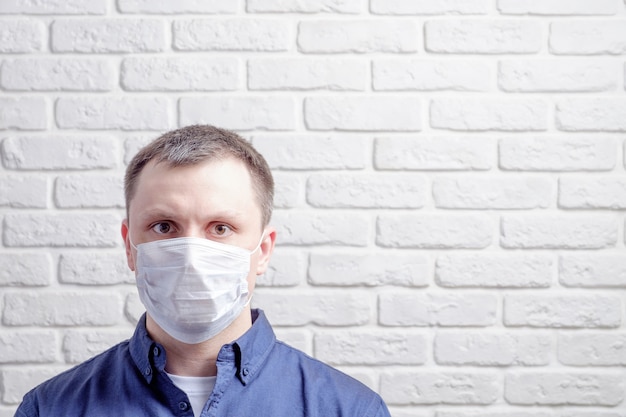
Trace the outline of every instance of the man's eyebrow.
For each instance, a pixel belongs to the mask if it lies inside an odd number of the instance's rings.
[[[241,220],[245,218],[245,213],[240,211],[228,210],[224,210],[226,211],[219,211],[211,213],[211,217],[213,217],[217,219],[228,220]]]
[[[154,209],[147,209],[138,213],[138,219],[142,220],[155,218],[172,219],[182,216],[175,211],[158,208]],[[241,211],[229,210],[210,212],[205,215],[218,220],[233,221],[238,221],[244,219],[247,214]]]
[[[161,209],[146,209],[138,213],[138,217],[141,219],[152,218],[170,218],[175,217],[175,216],[174,212]]]

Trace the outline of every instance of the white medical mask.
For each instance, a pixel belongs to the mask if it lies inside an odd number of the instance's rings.
[[[250,268],[250,257],[260,246],[263,236],[253,251],[201,238],[191,238],[185,237],[159,240],[136,245],[130,242],[137,252],[136,265],[136,280],[139,296],[148,313],[163,330],[179,341],[190,344],[199,343],[210,339],[224,330],[238,317],[250,300],[247,279]]]

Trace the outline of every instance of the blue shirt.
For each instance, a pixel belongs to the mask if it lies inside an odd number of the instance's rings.
[[[383,401],[378,395],[356,380],[277,340],[262,310],[252,310],[253,325],[241,338],[222,347],[217,358],[218,373],[215,387],[202,412],[202,416],[307,417],[390,417],[389,413]],[[120,417],[127,416],[179,416],[194,417],[187,395],[173,384],[165,372],[166,354],[162,346],[153,341],[147,333],[144,316],[139,323],[132,338],[45,382],[26,394],[16,413],[16,417],[55,416],[95,417],[108,416]]]

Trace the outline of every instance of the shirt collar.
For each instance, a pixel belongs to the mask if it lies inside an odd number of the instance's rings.
[[[156,364],[155,368],[159,369],[159,365],[163,365],[160,370],[164,369],[165,361],[164,349],[149,337],[146,327],[146,314],[144,313],[139,320],[134,333],[129,343],[130,354],[137,368],[147,382],[151,383],[153,375],[153,359],[157,352],[156,359],[162,357],[161,363]]]
[[[252,312],[252,327],[243,335],[232,344],[235,351],[239,352],[238,357],[239,361],[236,362],[237,370],[237,376],[241,382],[245,385],[257,375],[270,352],[276,341],[275,335],[263,311],[255,308]]]
[[[258,309],[253,309],[251,313],[252,317],[252,326],[246,333],[232,343],[223,346],[218,355],[218,361],[233,361],[237,371],[237,376],[241,383],[245,385],[257,375],[270,352],[276,340],[275,335],[263,311]],[[137,325],[134,334],[129,343],[131,356],[137,368],[147,382],[151,383],[155,371],[162,372],[165,367],[165,353],[164,348],[149,337],[146,327],[146,316],[144,312]]]

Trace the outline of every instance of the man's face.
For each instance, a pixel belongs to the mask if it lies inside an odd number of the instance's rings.
[[[257,201],[249,172],[243,163],[233,158],[220,159],[189,166],[173,167],[163,163],[158,164],[151,162],[144,167],[136,183],[135,194],[129,204],[128,217],[122,224],[122,235],[125,241],[127,261],[131,270],[135,270],[136,251],[130,244],[131,238],[134,245],[164,239],[179,237],[193,237],[210,239],[222,243],[252,250],[256,247],[264,231],[265,235],[260,247],[251,257],[251,265],[248,277],[249,291],[253,291],[256,277],[265,271],[274,246],[275,232],[272,228],[263,228],[261,210]]]

